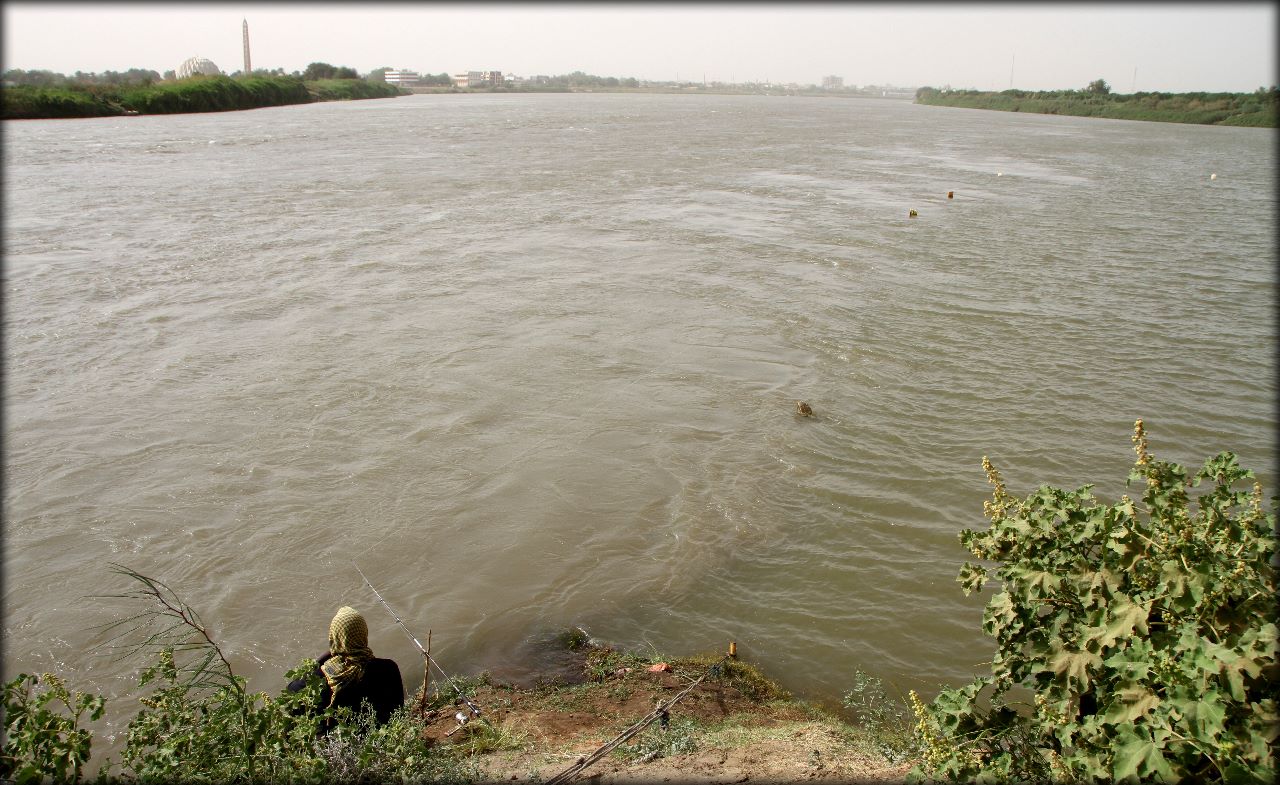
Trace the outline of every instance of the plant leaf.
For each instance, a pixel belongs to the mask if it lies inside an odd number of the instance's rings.
[[[1132,726],[1123,726],[1118,732],[1113,748],[1112,773],[1114,781],[1148,779],[1153,775],[1162,780],[1171,780],[1175,778],[1159,747],[1149,738],[1140,733]]]
[[[1118,699],[1111,707],[1103,718],[1104,722],[1115,724],[1130,723],[1161,703],[1160,699],[1144,686],[1135,684],[1117,689],[1116,694]]]
[[[1090,636],[1090,640],[1095,640],[1104,648],[1111,648],[1118,640],[1131,638],[1135,630],[1144,636],[1147,632],[1147,619],[1149,612],[1147,607],[1133,602],[1126,596],[1120,596],[1108,609],[1108,619],[1099,631]]]
[[[1215,690],[1211,690],[1199,696],[1183,701],[1180,707],[1184,722],[1193,737],[1202,741],[1213,743],[1223,734],[1226,714],[1226,707],[1220,699],[1220,694]]]
[[[1101,663],[1101,657],[1091,652],[1066,648],[1059,639],[1051,643],[1050,656],[1047,662],[1050,670],[1069,685],[1074,682],[1082,692],[1087,687],[1089,683],[1088,669]]]

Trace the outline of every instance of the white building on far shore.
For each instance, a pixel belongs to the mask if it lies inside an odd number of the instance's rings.
[[[389,84],[401,86],[416,84],[421,79],[421,75],[414,71],[406,69],[397,69],[384,72],[384,80]]]
[[[181,79],[190,77],[196,75],[220,75],[222,72],[213,62],[203,57],[195,56],[184,61],[175,71],[176,78]]]

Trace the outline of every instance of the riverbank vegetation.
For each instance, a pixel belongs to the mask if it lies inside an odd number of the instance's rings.
[[[746,773],[771,772],[777,781],[793,781],[820,773],[824,778],[898,781],[908,770],[904,757],[888,758],[874,733],[795,700],[752,665],[722,654],[670,658],[617,651],[574,629],[557,636],[555,644],[570,658],[560,677],[524,687],[493,683],[486,674],[425,685],[381,727],[370,712],[357,716],[338,708],[336,728],[322,734],[313,709],[322,689],[315,661],[306,659],[282,678],[306,682],[300,692],[250,693],[194,610],[164,584],[121,566],[114,571],[136,582],[133,590],[111,596],[144,602],[140,612],[107,627],[127,656],[151,655],[155,662],[140,673],[141,708],[128,725],[119,761],[104,762],[95,776],[98,782],[380,783],[461,783],[548,779],[588,753],[598,752],[607,738],[632,730],[625,743],[607,749],[591,772],[674,772],[682,782],[696,769],[712,780],[730,759]],[[0,780],[22,783],[80,781],[85,778],[93,738],[84,724],[102,718],[106,704],[102,696],[71,691],[57,675],[21,675],[4,685],[5,738],[0,757]],[[482,714],[466,715],[461,696],[482,707]],[[859,708],[877,700],[860,684]],[[654,714],[657,700],[670,702],[666,718]]]
[[[1128,479],[1140,496],[1101,504],[1086,486],[1070,491],[1044,486],[1020,500],[1009,492],[994,465],[982,459],[993,496],[984,506],[989,528],[959,532],[959,541],[980,563],[964,563],[957,577],[965,594],[994,589],[983,617],[983,630],[997,641],[990,675],[941,692],[927,705],[911,690],[903,701],[888,695],[879,680],[854,670],[843,704],[849,720],[793,699],[753,666],[719,654],[674,658],[617,651],[573,629],[558,640],[577,656],[577,678],[519,688],[479,677],[422,688],[386,725],[376,727],[369,716],[352,717],[324,736],[304,710],[320,693],[314,678],[301,693],[250,693],[195,613],[165,585],[124,567],[116,568],[135,588],[115,596],[144,604],[117,626],[125,652],[155,657],[140,679],[142,709],[129,724],[120,763],[108,762],[98,776],[112,781],[361,782],[454,782],[545,781],[592,753],[601,753],[594,774],[645,781],[794,781],[1113,782],[1117,781],[1272,782],[1276,777],[1274,748],[1280,729],[1274,686],[1280,674],[1275,621],[1276,498],[1265,510],[1262,488],[1229,452],[1212,457],[1195,473],[1153,457],[1140,419],[1132,437],[1137,458]],[[23,782],[80,780],[89,757],[91,735],[81,724],[103,716],[103,697],[69,690],[55,674],[21,675],[4,685],[5,732],[0,779]],[[484,708],[484,715],[459,724],[460,692]],[[654,700],[667,701],[684,694],[657,726]],[[316,664],[308,659],[285,678],[311,678]]]
[[[917,90],[915,100],[919,104],[1005,111],[1164,122],[1253,127],[1277,127],[1277,108],[1280,91],[1276,86],[1261,88],[1252,93],[1186,93],[1138,92],[1130,94],[1114,94],[1104,80],[1096,80],[1082,90],[1030,91],[1012,89],[999,92],[923,87]]]
[[[991,675],[943,692],[927,708],[911,695],[925,745],[924,771],[959,782],[986,776],[1001,781],[1066,782],[1119,781],[1275,782],[1274,743],[1280,731],[1275,689],[1280,670],[1277,658],[1276,497],[1265,510],[1262,488],[1231,453],[1219,453],[1192,475],[1179,464],[1157,460],[1150,451],[1142,420],[1137,420],[1132,438],[1137,458],[1128,479],[1141,495],[1108,504],[1097,501],[1087,485],[1070,492],[1046,486],[1020,500],[1010,495],[994,465],[982,460],[994,494],[983,510],[991,523],[985,531],[962,530],[959,542],[981,562],[962,566],[958,578],[966,594],[996,585],[983,617],[983,631],[997,640]]]
[[[185,79],[156,81],[146,77],[114,81],[77,81],[50,79],[29,80],[21,84],[6,84],[2,92],[3,119],[31,119],[163,114],[229,111],[323,101],[392,97],[409,92],[392,85],[350,77],[305,79],[295,75],[268,75],[257,72],[248,76],[193,76]]]

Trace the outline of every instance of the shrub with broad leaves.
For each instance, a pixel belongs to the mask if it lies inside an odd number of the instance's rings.
[[[985,508],[989,529],[961,532],[960,541],[982,564],[965,563],[957,577],[966,594],[983,589],[992,577],[1001,584],[984,611],[983,630],[998,641],[990,676],[942,693],[927,708],[912,696],[925,756],[913,776],[968,781],[1117,781],[1274,782],[1273,746],[1279,731],[1276,696],[1277,663],[1275,498],[1264,512],[1262,488],[1256,481],[1248,491],[1236,487],[1254,476],[1229,452],[1210,458],[1192,478],[1177,464],[1156,460],[1149,452],[1142,421],[1137,420],[1133,439],[1137,456],[1128,484],[1142,486],[1141,502],[1124,496],[1112,505],[1098,502],[1087,485],[1071,492],[1045,486],[1020,501],[1009,494],[997,470],[984,457],[983,465],[994,492]],[[1030,692],[1032,703],[1019,703],[1016,696]]]
[[[49,780],[65,782],[78,780],[90,754],[91,732],[79,725],[84,717],[93,722],[99,719],[104,711],[105,699],[95,694],[70,692],[60,677],[47,673],[39,676],[23,673],[3,686],[3,745],[0,749],[0,781],[21,783],[39,783]]]

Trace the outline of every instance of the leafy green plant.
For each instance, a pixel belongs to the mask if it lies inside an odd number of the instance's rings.
[[[237,780],[241,773],[251,781],[256,778],[257,748],[263,732],[254,715],[255,696],[248,694],[244,679],[235,675],[220,647],[213,640],[198,614],[162,582],[115,563],[112,570],[137,582],[132,590],[106,597],[142,601],[140,611],[105,626],[104,630],[117,632],[109,643],[124,657],[155,651],[159,660],[141,674],[140,688],[158,679],[163,683],[155,694],[139,699],[144,708],[130,724],[124,763],[143,780],[175,777],[194,764],[201,770],[216,763],[216,769]]]
[[[985,607],[983,629],[998,641],[990,675],[959,689],[946,689],[927,708],[911,693],[926,758],[915,774],[954,779],[1124,781],[1142,779],[1224,782],[1274,781],[1273,744],[1280,730],[1274,684],[1277,676],[1276,584],[1273,563],[1277,550],[1274,512],[1265,512],[1259,483],[1248,493],[1233,486],[1254,477],[1228,452],[1210,458],[1193,478],[1179,465],[1154,459],[1140,419],[1133,437],[1137,459],[1128,481],[1144,486],[1140,503],[1124,496],[1114,504],[1097,503],[1087,485],[1072,492],[1046,486],[1020,501],[1008,494],[1000,475],[985,457],[982,463],[994,490],[984,509],[990,528],[960,533],[960,541],[976,558],[998,564],[993,573],[1002,586]],[[983,589],[993,570],[967,562],[957,576],[966,594]],[[1015,686],[1031,690],[1034,704],[1019,706],[1008,698]]]
[[[114,638],[128,655],[151,650],[158,661],[142,673],[139,686],[155,685],[153,691],[139,699],[143,707],[129,724],[123,767],[139,782],[274,782],[311,783],[339,781],[381,782],[391,778],[418,782],[420,772],[442,774],[441,766],[428,760],[428,749],[402,707],[389,725],[377,728],[371,714],[352,716],[349,710],[340,710],[339,724],[322,738],[314,710],[322,688],[315,661],[308,659],[286,674],[286,680],[302,679],[305,687],[296,693],[284,689],[278,697],[248,692],[244,678],[237,676],[196,612],[163,583],[115,564],[115,571],[138,582],[132,591],[110,596],[141,600],[144,608],[130,617],[107,626],[124,630]]]
[[[122,757],[123,779],[143,783],[199,783],[455,782],[468,778],[455,755],[433,754],[410,707],[401,707],[386,725],[378,726],[371,711],[358,716],[345,709],[338,710],[339,722],[328,734],[320,735],[320,718],[314,713],[322,683],[315,660],[306,660],[285,675],[287,680],[302,680],[305,687],[296,693],[284,689],[278,697],[249,692],[195,611],[163,583],[117,564],[112,570],[137,582],[132,590],[108,596],[143,601],[140,611],[104,627],[115,634],[109,643],[123,656],[154,654],[155,662],[141,672],[139,687],[151,690],[139,698],[142,708],[129,724]],[[106,702],[101,696],[70,693],[58,677],[21,675],[4,686],[4,743],[0,761],[0,780],[25,783],[78,781],[90,753],[91,731],[79,726],[82,719],[98,720]],[[501,745],[510,741],[509,728],[507,733],[481,743]],[[100,780],[110,779],[105,767],[98,774]]]
[[[468,778],[455,759],[447,755],[433,755],[422,735],[422,727],[409,706],[396,710],[385,725],[377,726],[375,713],[369,708],[355,716],[345,707],[338,710],[340,722],[316,743],[316,753],[324,763],[324,783],[442,783],[465,782]]]
[[[82,769],[89,757],[91,746],[91,732],[79,724],[86,714],[90,722],[99,719],[104,711],[105,699],[99,695],[70,692],[60,678],[48,673],[38,676],[23,673],[3,686],[4,738],[0,756],[0,780],[22,783],[37,783],[50,779],[60,782],[73,782],[80,779]]]
[[[156,664],[143,671],[139,686],[157,683],[155,691],[139,699],[143,707],[129,725],[122,764],[138,782],[322,782],[327,780],[325,761],[316,751],[318,722],[307,710],[317,700],[320,688],[313,661],[305,661],[286,676],[310,680],[300,693],[283,692],[277,700],[263,693],[247,693],[239,676],[237,686],[224,686],[208,694],[194,692],[186,683],[170,649],[162,649]]]
[[[611,754],[626,761],[649,761],[657,758],[689,753],[697,749],[696,737],[699,729],[698,723],[689,717],[677,717],[670,720],[668,727],[664,728],[655,723],[647,728],[632,743],[619,746]]]
[[[860,670],[855,670],[853,687],[843,696],[842,705],[853,712],[857,721],[875,740],[875,748],[891,764],[903,762],[918,752],[910,711],[902,702],[888,696],[881,680]]]

